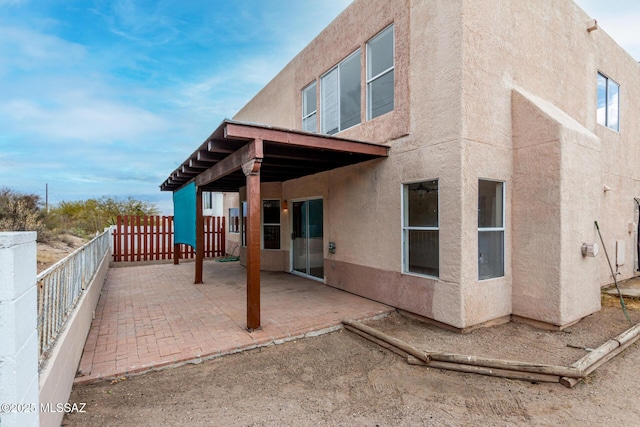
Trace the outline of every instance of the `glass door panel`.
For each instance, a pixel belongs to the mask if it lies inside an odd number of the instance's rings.
[[[293,270],[306,274],[308,261],[307,256],[307,226],[306,222],[307,214],[307,201],[302,202],[293,202],[293,230],[292,234],[293,266]]]
[[[308,254],[309,262],[307,274],[320,278],[324,278],[323,234],[323,199],[308,200]]]
[[[292,211],[292,223],[293,227],[292,238],[292,270],[307,275],[323,279],[324,275],[323,234],[323,203],[322,199],[293,202]]]

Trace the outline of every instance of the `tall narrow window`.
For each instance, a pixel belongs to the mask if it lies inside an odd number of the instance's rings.
[[[361,89],[360,68],[361,54],[359,49],[344,60],[321,78],[321,132],[327,134],[333,134],[361,123]]]
[[[303,101],[302,112],[302,130],[309,132],[317,132],[317,108],[316,83],[315,81],[303,89],[302,96]]]
[[[263,222],[263,249],[280,249],[280,200],[263,200],[262,220]]]
[[[504,182],[484,180],[479,180],[478,187],[478,262],[479,280],[481,280],[504,276]]]
[[[203,192],[202,196],[203,204],[203,209],[209,209],[209,210],[213,208],[212,197],[212,193],[210,192]]]
[[[439,207],[438,180],[432,180],[417,183],[405,184],[403,188],[403,271],[435,277],[439,277]]]
[[[229,232],[236,233],[240,232],[239,231],[239,208],[229,208]]]
[[[248,208],[247,201],[242,201],[240,206],[241,210],[241,215],[242,219],[241,226],[241,245],[244,247],[248,246],[247,245],[246,239],[247,217],[247,212]]]
[[[608,77],[598,72],[597,81],[597,122],[602,125],[619,132],[619,85]]]
[[[392,24],[376,36],[367,43],[367,118],[372,119],[391,111],[394,109],[394,28]]]

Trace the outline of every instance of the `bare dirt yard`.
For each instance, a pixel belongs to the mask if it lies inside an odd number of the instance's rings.
[[[88,240],[68,234],[64,234],[46,243],[40,242],[37,243],[37,272],[38,274],[45,270],[60,260],[64,258],[87,242]]]
[[[597,370],[574,388],[568,389],[558,383],[534,383],[409,365],[404,359],[346,330],[305,339],[133,377],[74,387],[70,403],[86,403],[85,413],[66,414],[63,426],[156,426],[160,425],[219,426],[325,425],[330,426],[583,426],[588,425],[621,426],[640,425],[640,345],[636,343]],[[477,330],[464,335],[446,331],[396,313],[367,324],[420,348],[548,364],[570,365],[589,351],[575,347],[594,348],[630,328],[615,298],[603,297],[603,309],[564,331],[548,332],[526,325],[513,323]],[[626,302],[634,322],[640,322],[640,302]]]

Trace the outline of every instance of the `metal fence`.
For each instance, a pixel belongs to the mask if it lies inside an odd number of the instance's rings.
[[[94,276],[110,246],[110,234],[107,230],[65,258],[41,273],[37,276],[38,294],[38,329],[40,364],[46,359],[48,350],[53,346],[69,315],[74,308],[79,298]]]

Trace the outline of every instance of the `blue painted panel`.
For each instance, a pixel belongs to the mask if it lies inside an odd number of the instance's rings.
[[[174,243],[180,243],[189,245],[196,248],[196,186],[194,181],[183,188],[173,193],[174,215]]]

